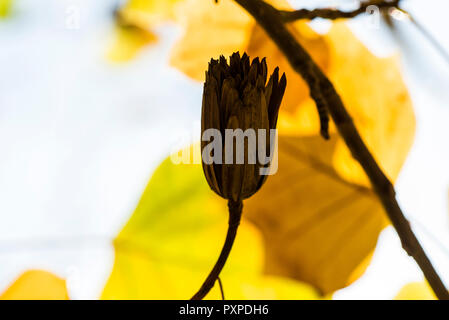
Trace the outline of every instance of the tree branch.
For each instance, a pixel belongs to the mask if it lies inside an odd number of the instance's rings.
[[[323,8],[311,10],[303,9],[292,11],[277,10],[283,22],[290,22],[301,19],[310,19],[320,18],[329,19],[333,20],[343,18],[352,18],[367,12],[367,11],[371,6],[375,6],[380,9],[387,9],[393,7],[398,7],[400,0],[370,0],[372,1],[361,2],[359,8],[355,10],[351,11],[342,11],[335,9],[327,8]]]
[[[440,299],[449,299],[449,294],[442,281],[426,255],[399,206],[395,197],[395,191],[393,186],[381,169],[364,143],[342,101],[331,82],[324,74],[310,56],[287,29],[283,22],[283,15],[275,8],[261,0],[234,0],[253,16],[277,45],[287,58],[294,70],[302,76],[308,84],[310,89],[312,98],[316,96],[322,97],[339,132],[354,157],[361,165],[368,177],[375,192],[378,196],[387,214],[398,234],[406,252],[415,259],[436,295]]]

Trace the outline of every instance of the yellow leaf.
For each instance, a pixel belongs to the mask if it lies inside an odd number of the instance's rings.
[[[319,135],[311,137],[279,136],[279,168],[276,174],[268,178],[266,183],[259,192],[245,202],[245,216],[261,229],[265,242],[265,267],[268,274],[285,276],[312,284],[325,295],[346,286],[355,279],[354,272],[358,267],[374,250],[379,233],[386,226],[386,220],[376,196],[370,189],[348,182],[341,178],[332,165],[332,157],[337,141],[334,135],[330,141],[325,141]]]
[[[281,112],[279,120],[280,141],[279,146],[279,172],[269,179],[261,191],[248,201],[249,217],[261,230],[267,240],[266,270],[270,273],[290,277],[313,284],[324,293],[330,293],[351,283],[359,277],[367,267],[380,232],[388,224],[383,211],[376,197],[371,190],[365,174],[349,153],[344,142],[336,133],[335,127],[331,127],[332,137],[329,143],[317,136],[319,122],[314,102],[308,97],[292,112]],[[338,22],[325,37],[330,51],[330,58],[327,73],[335,85],[364,140],[388,176],[394,180],[397,176],[411,146],[413,140],[415,121],[410,99],[395,59],[381,59],[374,56],[356,39],[344,24]]]
[[[370,149],[383,170],[392,181],[396,180],[402,166],[413,143],[415,128],[415,119],[411,99],[400,72],[396,58],[389,58],[383,59],[375,57],[349,30],[343,23],[336,23],[327,37],[332,47],[329,76],[335,85],[350,113],[364,141]],[[344,142],[340,140],[337,145],[334,157],[334,165],[339,173],[349,181],[369,186],[369,182],[360,166],[352,157]]]
[[[383,59],[375,57],[351,32],[343,22],[335,23],[328,34],[323,36],[316,33],[304,22],[289,24],[289,29],[333,82],[336,87],[368,146],[389,177],[395,181],[412,143],[415,127],[415,121],[410,98],[402,78],[395,58]],[[245,11],[231,0],[224,0],[215,5],[212,1],[189,0],[179,5],[180,13],[179,21],[184,29],[184,34],[174,47],[170,60],[171,64],[192,78],[200,81],[204,80],[204,74],[211,57],[216,58],[220,55],[228,56],[235,51],[244,51],[253,57],[266,57],[269,69],[279,66],[281,71],[287,74],[288,84],[279,116],[279,126],[285,134],[315,135],[319,130],[319,120],[314,102],[309,97],[309,90],[302,78],[293,70],[282,53],[261,28]],[[351,157],[343,142],[339,142],[335,150],[334,166],[341,175],[350,181],[368,186],[368,182],[359,165]],[[287,1],[269,1],[277,7],[284,9],[289,8]],[[390,150],[399,150],[391,154]],[[331,130],[336,131],[332,125]]]
[[[335,23],[325,38],[328,44],[330,60],[326,73],[335,86],[364,141],[384,171],[391,180],[395,181],[412,145],[415,131],[415,119],[410,96],[401,75],[396,58],[379,58],[375,56],[357,39],[343,22]],[[319,121],[314,102],[309,98],[298,106],[294,114],[280,113],[279,127],[284,134],[315,135],[319,130]],[[369,182],[361,167],[352,157],[343,140],[339,140],[335,149],[333,164],[339,174],[349,181],[369,187]],[[336,132],[335,127],[331,122],[331,132]]]
[[[10,286],[0,297],[1,300],[69,300],[65,280],[62,279],[48,272],[39,270],[30,270],[25,272],[13,283]]]
[[[157,38],[154,34],[147,30],[142,29],[138,27],[127,25],[116,25],[116,38],[113,45],[112,45],[107,54],[108,59],[113,62],[126,62],[134,58],[140,51],[144,47],[150,43],[155,42]]]
[[[281,72],[285,72],[288,82],[281,107],[281,113],[287,112],[290,113],[295,112],[300,103],[309,98],[309,90],[307,85],[300,75],[293,69],[288,61],[278,47],[258,24],[254,24],[252,29],[249,43],[245,50],[250,57],[266,57],[269,71],[279,66]],[[316,33],[304,22],[297,22],[297,23],[289,25],[289,29],[299,43],[310,53],[314,60],[323,70],[327,70],[329,61],[329,49],[327,44],[323,37]],[[316,113],[316,107],[313,112]]]
[[[229,282],[225,282],[224,285],[225,299],[241,300],[245,300],[249,299],[254,300],[315,300],[320,299],[316,291],[311,286],[291,279],[274,276],[265,276],[256,278],[249,281],[245,278],[237,275]]]
[[[0,19],[9,16],[9,15],[11,11],[13,1],[11,0],[0,0]]]
[[[120,15],[127,21],[142,28],[150,29],[161,23],[165,22],[174,18],[174,9],[176,4],[182,0],[128,0],[124,6],[120,10]]]
[[[437,299],[431,288],[427,282],[413,282],[415,283],[410,283],[404,286],[399,292],[395,298],[395,300],[437,300]]]
[[[102,299],[188,299],[198,290],[218,257],[225,236],[227,225],[227,209],[226,202],[214,194],[209,188],[203,174],[201,165],[174,164],[167,158],[153,175],[133,215],[114,242],[116,256],[113,270],[102,295]],[[250,223],[242,221],[232,252],[221,275],[227,299],[247,299],[259,297],[273,298],[316,299],[317,295],[313,289],[306,285],[280,277],[268,278],[262,276],[263,251],[260,233]],[[216,285],[207,298],[220,299],[220,293]]]
[[[116,15],[117,24],[116,29],[116,38],[114,43],[108,52],[107,57],[110,61],[117,62],[126,62],[135,58],[142,48],[157,41],[157,36],[151,30],[156,26],[173,18],[173,11],[176,3],[182,0],[129,0],[125,5],[117,10]]]
[[[248,14],[232,0],[221,0],[217,5],[214,1],[192,0],[187,0],[178,6],[179,16],[178,20],[181,25],[184,33],[180,40],[176,43],[171,54],[170,63],[190,77],[200,81],[204,81],[204,74],[210,59],[219,57],[220,55],[229,56],[234,52],[246,48],[252,28],[254,24]]]
[[[303,80],[292,70],[287,61],[266,34],[244,10],[232,0],[223,0],[216,4],[212,1],[194,0],[188,0],[178,6],[179,16],[178,20],[183,28],[184,33],[180,40],[176,43],[171,55],[170,63],[190,77],[199,81],[204,81],[204,73],[211,58],[217,58],[221,55],[227,57],[237,51],[246,52],[253,57],[267,57],[268,68],[272,70],[278,65],[281,71],[286,73],[289,83],[284,99],[284,105],[283,109],[287,110],[298,105],[301,100],[307,98],[308,90]],[[314,51],[314,56],[324,69],[327,63],[327,51],[326,44],[319,35],[312,31],[305,22],[299,22],[291,25],[291,30],[297,39],[308,49]],[[279,8],[286,9],[290,8],[287,2],[282,0],[268,1]]]

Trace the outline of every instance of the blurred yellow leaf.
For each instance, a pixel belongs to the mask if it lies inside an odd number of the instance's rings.
[[[354,36],[344,22],[334,23],[329,33],[325,37],[329,50],[329,64],[326,73],[333,83],[341,96],[363,139],[384,171],[391,180],[395,181],[413,143],[415,128],[415,119],[411,99],[399,69],[397,58],[379,58],[375,56]],[[294,113],[280,113],[279,120],[279,126],[284,134],[315,135],[319,130],[319,121],[314,102],[309,98],[298,106]],[[369,182],[362,169],[352,157],[343,140],[338,140],[333,157],[333,165],[338,173],[346,180],[369,187]],[[336,132],[335,126],[331,123],[331,132]]]
[[[349,30],[344,23],[336,23],[327,36],[331,45],[331,68],[329,75],[343,99],[361,135],[383,170],[392,181],[396,180],[414,140],[415,120],[411,99],[401,75],[396,57],[383,59],[375,57]],[[339,174],[350,181],[369,186],[369,182],[360,166],[352,157],[344,142],[340,140],[337,145],[334,157],[334,165]]]
[[[128,0],[123,7],[119,9],[121,16],[127,21],[143,28],[149,29],[174,17],[174,10],[175,4],[183,0],[179,0]]]
[[[182,0],[128,0],[125,5],[116,11],[116,38],[114,43],[108,52],[107,57],[110,61],[117,62],[126,62],[136,57],[140,50],[146,46],[157,41],[157,37],[151,30],[159,24],[171,19],[174,17],[174,5]]]
[[[410,283],[404,286],[399,292],[395,298],[395,300],[437,300],[437,299],[431,288],[427,282],[413,282],[415,283]]]
[[[283,73],[284,71],[288,80],[288,85],[286,89],[281,108],[282,113],[286,112],[290,113],[295,112],[300,103],[309,97],[309,89],[302,77],[293,69],[288,61],[278,47],[258,24],[254,24],[250,36],[250,40],[248,46],[244,49],[250,57],[267,57],[268,70],[272,70],[278,66]],[[289,29],[296,39],[311,55],[318,64],[322,70],[326,71],[329,63],[329,49],[324,37],[316,33],[310,28],[306,22],[298,22],[289,25]],[[312,112],[316,112],[316,109]]]
[[[260,276],[249,281],[245,278],[237,275],[231,279],[231,283],[224,283],[225,299],[243,300],[247,299],[256,300],[317,300],[321,298],[311,286],[294,280],[277,276]]]
[[[401,76],[396,58],[383,59],[374,56],[352,33],[343,22],[335,23],[327,35],[318,35],[304,22],[289,24],[289,29],[333,82],[341,95],[363,138],[383,169],[392,180],[396,179],[413,141],[415,121],[410,98]],[[270,70],[277,66],[287,75],[288,83],[279,118],[279,126],[283,128],[284,133],[315,135],[319,130],[319,121],[314,102],[308,97],[309,91],[303,80],[291,67],[282,53],[261,28],[245,11],[231,0],[223,0],[216,4],[212,1],[188,0],[179,5],[179,20],[184,29],[184,34],[174,47],[171,58],[171,64],[193,79],[202,81],[210,58],[216,58],[220,55],[228,56],[238,50],[247,52],[252,57],[267,57],[267,62]],[[336,169],[341,176],[355,183],[370,186],[361,168],[352,158],[343,141],[339,141],[336,147],[333,162]],[[286,0],[269,1],[278,8],[289,8]]]
[[[362,262],[368,257],[375,247],[379,233],[386,226],[386,220],[376,196],[370,189],[348,182],[341,178],[332,165],[332,157],[337,141],[334,135],[330,141],[326,141],[317,135],[308,137],[279,136],[279,168],[276,174],[268,178],[266,183],[259,192],[245,202],[245,216],[259,228],[264,236],[266,253],[265,260],[265,267],[268,274],[285,276],[309,283],[319,289],[324,295],[349,285],[355,279],[354,272]]]
[[[331,127],[332,137],[331,142],[325,142],[318,136],[319,122],[313,101],[309,97],[300,104],[295,112],[281,113],[279,120],[280,141],[279,146],[279,172],[270,178],[260,192],[248,201],[246,214],[261,230],[267,240],[266,268],[268,273],[292,277],[312,284],[326,294],[348,285],[359,277],[367,267],[380,232],[387,224],[383,211],[363,171],[351,156],[344,142],[336,133],[335,127]],[[335,85],[364,140],[390,178],[396,179],[413,141],[415,120],[409,95],[401,76],[395,59],[381,59],[374,56],[357,40],[343,23],[336,23],[325,37],[330,51],[330,60],[327,73]]]
[[[13,283],[6,290],[3,294],[0,295],[0,300],[69,300],[65,280],[62,279],[48,272],[39,270],[30,270],[25,272]]]
[[[194,0],[187,0],[178,6],[179,16],[178,20],[185,32],[173,49],[170,61],[172,65],[180,70],[190,77],[199,81],[204,81],[204,73],[211,58],[217,58],[221,55],[227,57],[237,51],[246,52],[252,57],[267,57],[268,70],[272,70],[277,66],[286,74],[289,81],[281,110],[288,111],[295,107],[308,96],[308,90],[304,81],[290,66],[287,60],[258,24],[238,5],[232,0],[223,0],[216,4],[212,1]],[[326,68],[328,60],[328,51],[327,46],[323,38],[311,30],[305,22],[299,22],[291,25],[290,29],[298,41],[311,51],[314,57],[321,67]],[[288,3],[282,0],[268,1],[279,8],[288,9]]]
[[[201,165],[175,165],[167,158],[153,175],[132,217],[114,242],[116,256],[113,270],[102,295],[102,299],[186,299],[191,297],[200,286],[218,257],[225,236],[227,225],[227,209],[226,202],[214,194],[209,188],[203,175]],[[263,250],[260,234],[250,223],[242,221],[234,247],[221,275],[227,299],[247,299],[263,297],[269,299],[317,299],[315,291],[307,285],[278,277],[262,277]],[[207,298],[220,299],[219,290],[216,285]]]
[[[0,19],[3,18],[7,17],[10,14],[12,6],[13,0],[0,0]]]
[[[127,25],[116,25],[116,38],[113,45],[112,45],[107,54],[108,59],[113,62],[126,62],[134,58],[140,51],[144,47],[150,43],[154,42],[157,38],[154,34],[149,31],[135,26]]]
[[[180,40],[176,43],[171,54],[170,63],[190,77],[200,81],[204,80],[204,74],[210,59],[219,57],[220,55],[229,56],[236,51],[245,49],[248,43],[251,31],[254,23],[248,14],[232,0],[221,0],[217,4],[213,1],[193,0],[186,0],[178,6],[178,20],[183,30],[183,35]]]

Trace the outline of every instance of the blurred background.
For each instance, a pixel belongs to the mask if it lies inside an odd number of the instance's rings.
[[[174,148],[199,138],[202,86],[168,65],[169,51],[180,34],[180,28],[167,22],[154,30],[160,39],[156,44],[142,48],[134,59],[125,63],[115,63],[107,58],[116,37],[114,10],[123,2],[110,0],[16,0],[11,2],[9,13],[0,19],[0,293],[20,274],[27,269],[44,269],[66,278],[70,297],[74,299],[97,299],[111,271],[114,259],[112,240],[130,217],[154,169]],[[379,56],[399,54],[403,76],[413,100],[417,121],[415,142],[396,184],[399,201],[423,244],[446,283],[449,284],[449,218],[448,201],[449,179],[449,125],[449,62],[422,31],[407,19],[395,20],[395,32],[383,24],[373,29],[368,16],[362,16],[348,22],[353,31],[372,52]],[[405,254],[393,229],[389,226],[381,234],[373,260],[367,271],[357,282],[333,295],[337,299],[392,299],[404,284],[424,279],[414,261]],[[444,50],[449,51],[448,20],[449,3],[444,0],[403,0],[403,6],[435,39]],[[311,8],[333,5],[354,6],[354,1],[298,1],[290,1],[295,8],[305,6]],[[326,32],[329,22],[317,19],[310,24],[319,32]]]

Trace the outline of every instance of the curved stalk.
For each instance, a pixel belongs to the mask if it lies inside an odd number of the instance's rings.
[[[229,200],[228,204],[229,212],[229,224],[225,242],[218,259],[213,268],[199,290],[190,300],[200,300],[204,298],[209,292],[212,288],[217,280],[226,262],[232,248],[237,232],[238,227],[240,223],[243,205],[242,201],[235,201]]]

